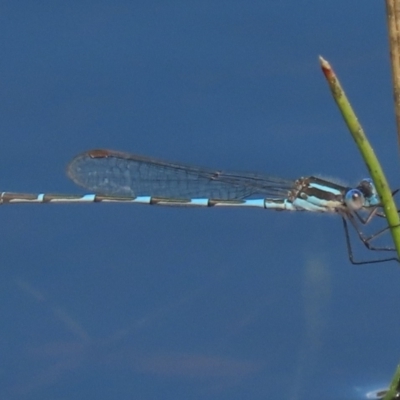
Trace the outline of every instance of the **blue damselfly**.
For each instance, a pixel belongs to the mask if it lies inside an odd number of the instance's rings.
[[[354,260],[347,223],[348,220],[354,227],[360,239],[368,249],[374,250],[393,251],[391,247],[375,247],[370,243],[372,239],[381,234],[385,229],[370,237],[365,237],[359,227],[359,223],[366,224],[376,215],[382,216],[380,209],[380,201],[371,179],[365,178],[356,186],[352,188],[313,176],[291,180],[276,178],[262,173],[228,172],[163,161],[147,157],[109,150],[92,150],[76,156],[69,164],[67,170],[68,176],[77,184],[93,192],[93,194],[77,195],[45,194],[31,194],[4,192],[0,194],[0,204],[31,203],[75,203],[114,202],[177,206],[214,207],[252,207],[282,211],[309,211],[323,213],[335,213],[342,217],[349,257],[353,264],[371,263],[394,260],[398,260],[395,256],[377,260],[358,262]],[[360,212],[368,212],[365,218]]]

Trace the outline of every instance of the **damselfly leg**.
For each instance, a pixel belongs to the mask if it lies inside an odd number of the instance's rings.
[[[354,258],[348,226],[347,219],[351,222],[359,238],[368,250],[379,251],[393,251],[397,250],[393,247],[383,246],[375,246],[371,244],[371,240],[376,238],[389,229],[390,228],[386,227],[376,232],[372,235],[368,237],[365,237],[356,220],[354,216],[355,214],[360,222],[365,225],[369,223],[373,218],[372,217],[376,215],[376,211],[372,211],[365,220],[359,214],[355,213],[354,214],[349,213],[346,215],[342,215],[343,227],[344,227],[346,243],[348,254],[349,259],[351,263],[357,265],[379,263],[379,262],[394,261],[400,262],[400,260],[396,257],[391,257],[376,259],[377,260],[356,261]]]

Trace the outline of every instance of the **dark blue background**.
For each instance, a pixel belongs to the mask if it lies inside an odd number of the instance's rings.
[[[389,381],[400,356],[399,267],[394,263],[354,268],[348,260],[339,217],[237,209],[182,209],[100,204],[94,205],[20,205],[1,207],[0,275],[0,398],[5,399],[322,399],[349,399],[361,396],[366,387],[377,388]],[[333,63],[394,187],[399,185],[398,147],[395,132],[384,5],[379,2],[263,1],[87,1],[5,1],[0,4],[0,157],[2,191],[81,193],[64,175],[65,166],[74,155],[92,148],[109,148],[224,169],[260,171],[292,178],[318,173],[353,183],[366,176],[366,169],[330,95],[317,63],[320,53]],[[368,257],[361,245],[357,246],[358,258]]]

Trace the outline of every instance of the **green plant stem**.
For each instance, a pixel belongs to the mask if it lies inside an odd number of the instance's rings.
[[[388,391],[384,397],[383,400],[394,400],[398,398],[397,395],[399,391],[400,383],[400,365],[398,365],[391,383]]]
[[[400,220],[396,205],[393,199],[393,196],[382,168],[349,102],[341,85],[329,63],[320,56],[321,68],[327,80],[333,96],[359,150],[367,166],[370,175],[375,185],[381,201],[398,256],[400,259]]]

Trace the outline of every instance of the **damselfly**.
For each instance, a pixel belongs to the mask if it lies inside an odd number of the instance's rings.
[[[380,215],[380,200],[371,179],[364,179],[354,188],[347,187],[313,176],[291,180],[277,178],[258,173],[228,172],[162,161],[146,157],[108,150],[92,150],[76,156],[69,164],[67,170],[68,176],[77,184],[93,192],[93,194],[77,195],[43,194],[31,194],[4,192],[0,194],[0,204],[23,203],[71,203],[116,202],[158,205],[206,207],[256,207],[264,209],[295,211],[308,211],[324,213],[334,213],[340,215],[343,221],[349,258],[353,264],[371,263],[394,260],[399,260],[395,257],[359,262],[354,260],[350,241],[347,220],[353,225],[360,239],[369,250],[394,251],[389,247],[374,247],[370,241],[387,229],[383,229],[373,236],[365,237],[358,224],[366,224],[376,215]],[[368,212],[365,218],[360,212]]]

